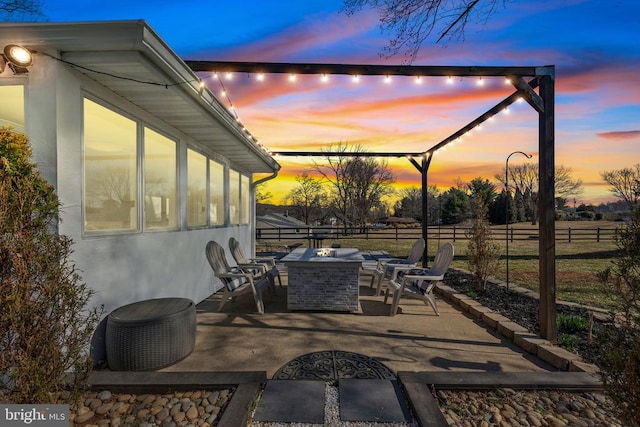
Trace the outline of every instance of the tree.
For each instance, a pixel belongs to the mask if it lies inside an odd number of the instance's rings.
[[[396,202],[394,206],[394,215],[400,217],[409,217],[421,220],[423,215],[422,208],[422,188],[414,187],[402,189],[401,199]],[[438,203],[438,198],[440,194],[436,186],[431,185],[427,187],[427,216],[430,224],[435,223],[439,218],[438,212],[439,208]]]
[[[524,198],[525,208],[528,218],[534,225],[537,221],[537,205],[539,174],[539,169],[537,164],[533,163],[524,163],[522,164],[509,166],[509,184],[510,190],[520,191]],[[572,169],[563,165],[559,165],[555,167],[554,175],[555,179],[554,186],[555,197],[565,197],[576,196],[582,193],[582,179],[572,179]],[[504,187],[505,183],[505,168],[499,173],[494,176]]]
[[[269,201],[273,196],[273,194],[265,189],[264,187],[264,183],[255,186],[255,199],[256,203],[268,203]]]
[[[344,0],[342,11],[349,15],[353,15],[366,7],[377,10],[380,17],[380,27],[383,32],[394,32],[395,34],[384,49],[384,56],[388,58],[402,52],[406,58],[406,62],[411,63],[416,57],[422,44],[434,33],[438,35],[437,43],[446,38],[451,39],[463,39],[466,25],[471,21],[485,22],[495,13],[499,10],[499,6],[507,1],[489,0],[398,0],[391,1],[383,0]]]
[[[488,179],[482,179],[481,177],[477,177],[470,182],[465,185],[468,191],[472,201],[481,200],[485,207],[490,207],[497,195],[495,185],[491,183]]]
[[[322,203],[326,198],[326,194],[320,181],[311,177],[306,172],[301,175],[296,176],[297,186],[290,191],[284,199],[290,204],[296,215],[308,225],[315,215],[319,214],[322,208]]]
[[[639,207],[640,195],[640,164],[637,164],[631,167],[615,170],[605,171],[600,173],[603,180],[611,186],[610,192],[617,198],[625,202],[631,212],[637,211]]]
[[[38,0],[0,0],[0,21],[22,21],[37,20],[44,17],[42,10],[42,1]]]
[[[30,161],[31,151],[26,137],[3,126],[0,130],[0,401],[16,403],[50,403],[52,393],[66,389],[71,391],[70,404],[84,391],[92,365],[88,350],[91,336],[99,318],[98,310],[86,308],[92,294],[69,259],[72,253],[72,239],[55,232],[59,216],[60,204],[52,186],[45,181]],[[73,374],[69,384],[66,377],[69,372]]]
[[[316,164],[315,169],[330,185],[333,191],[329,191],[329,199],[336,215],[343,223],[364,228],[372,210],[382,204],[382,197],[393,193],[391,185],[394,181],[394,176],[386,162],[379,162],[370,157],[358,155],[366,152],[361,146],[349,147],[345,145],[338,145],[335,149],[330,146],[328,152],[340,154],[326,156],[327,165]]]
[[[445,200],[442,207],[442,224],[456,224],[461,222],[467,218],[469,206],[469,196],[464,191],[452,187],[444,194]]]

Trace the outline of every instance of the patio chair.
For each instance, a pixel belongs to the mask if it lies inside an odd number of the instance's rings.
[[[239,242],[233,237],[229,239],[229,248],[233,257],[240,269],[254,273],[254,276],[258,276],[267,275],[271,283],[272,290],[275,295],[275,278],[277,278],[281,288],[282,284],[280,273],[276,266],[275,259],[272,257],[263,257],[247,258],[244,254]]]
[[[247,293],[252,293],[257,309],[260,314],[264,313],[263,293],[264,289],[270,285],[269,278],[265,275],[257,278],[251,273],[243,270],[237,267],[232,267],[228,264],[223,247],[214,241],[209,241],[206,246],[205,252],[208,261],[211,266],[216,277],[220,279],[223,283],[223,295],[218,310],[221,311],[226,302],[240,295]]]
[[[424,252],[425,244],[425,240],[421,238],[415,241],[406,259],[402,258],[382,258],[377,260],[377,264],[373,274],[370,287],[373,287],[373,284],[376,283],[376,291],[375,295],[379,295],[384,281],[386,279],[390,279],[396,266],[410,267],[415,265],[421,258]]]
[[[440,247],[435,256],[432,268],[399,267],[394,270],[393,276],[390,280],[385,293],[384,303],[386,304],[390,291],[393,295],[390,316],[396,315],[398,305],[401,297],[405,297],[414,299],[418,299],[431,306],[437,316],[440,316],[433,295],[433,289],[438,282],[444,279],[444,275],[448,269],[454,255],[454,248],[451,243],[447,243]]]

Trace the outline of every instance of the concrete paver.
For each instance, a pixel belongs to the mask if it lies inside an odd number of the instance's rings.
[[[392,423],[409,422],[411,418],[407,404],[397,381],[369,379],[365,380],[357,379],[343,379],[338,382],[339,392],[340,420],[348,421],[388,422]]]
[[[270,380],[266,384],[261,398],[258,403],[254,417],[254,421],[273,422],[284,422],[315,423],[322,424],[324,420],[325,396],[325,382],[321,381],[289,380]]]

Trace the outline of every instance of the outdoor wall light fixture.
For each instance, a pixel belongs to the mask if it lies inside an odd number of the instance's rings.
[[[12,44],[5,46],[2,54],[0,54],[0,73],[4,72],[7,64],[14,74],[23,74],[28,72],[27,67],[31,66],[33,62],[33,57],[31,51],[21,46]]]

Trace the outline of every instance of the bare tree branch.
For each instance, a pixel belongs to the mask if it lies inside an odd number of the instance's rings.
[[[380,18],[380,27],[383,32],[394,33],[388,44],[383,50],[382,56],[389,58],[402,52],[406,58],[404,62],[410,63],[414,61],[421,47],[432,33],[439,34],[436,44],[446,38],[451,39],[464,39],[465,29],[470,20],[480,23],[484,23],[497,12],[500,5],[504,7],[509,0],[344,0],[341,11],[349,15],[353,15],[366,8],[376,10]]]
[[[42,11],[43,3],[39,0],[0,0],[0,21],[36,21],[44,19],[45,15]]]

